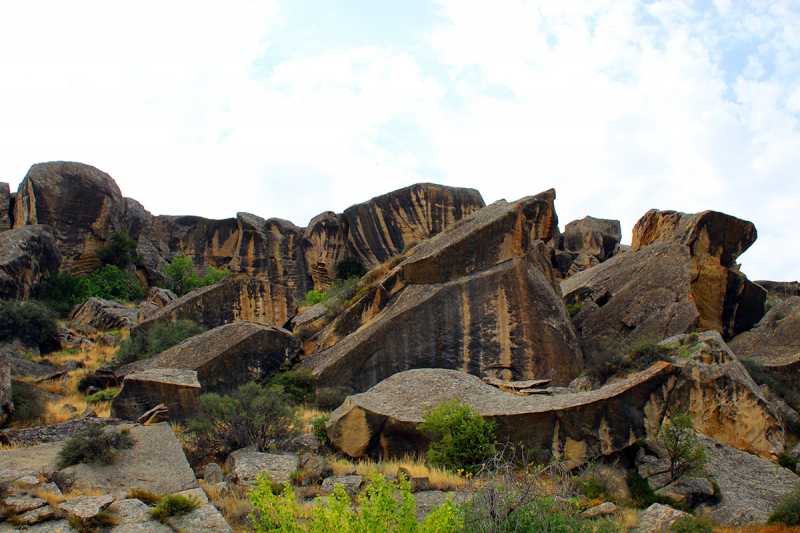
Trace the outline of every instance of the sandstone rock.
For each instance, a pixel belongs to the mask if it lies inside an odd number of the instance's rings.
[[[112,417],[128,420],[136,420],[155,407],[161,404],[165,405],[172,420],[185,420],[196,416],[201,408],[200,398],[201,386],[198,380],[196,371],[171,368],[155,368],[130,373],[124,377],[122,388],[112,400],[111,405]]]
[[[191,512],[181,516],[171,518],[172,525],[179,531],[183,531],[187,533],[233,533],[233,530],[216,508],[211,505],[202,505],[201,507]]]
[[[699,320],[699,316],[691,297],[690,284],[690,264],[688,251],[684,246],[670,243],[656,243],[636,251],[616,256],[593,268],[576,274],[560,283],[566,304],[581,304],[581,309],[573,321],[581,338],[587,341],[610,337],[626,342],[664,337],[693,331]]]
[[[688,513],[674,509],[666,505],[658,504],[653,504],[642,512],[636,525],[631,531],[633,533],[667,533],[671,526],[683,518],[691,516]]]
[[[762,280],[753,282],[766,290],[768,298],[772,298],[785,299],[794,296],[800,296],[800,285],[797,281],[789,282],[778,282]]]
[[[325,457],[314,453],[306,453],[300,456],[298,469],[302,472],[300,484],[306,486],[320,483],[323,479],[332,475],[333,471]]]
[[[11,216],[13,215],[12,206],[12,202],[9,184],[4,182],[0,182],[0,231],[6,231],[12,228],[12,220]]]
[[[381,312],[369,318],[363,326],[328,349],[317,353],[302,362],[317,376],[317,387],[349,387],[357,391],[363,391],[396,372],[409,369],[431,367],[461,369],[477,375],[519,380],[542,378],[551,379],[554,384],[567,384],[580,372],[582,364],[580,348],[568,321],[568,315],[561,299],[554,291],[547,276],[539,269],[544,250],[536,248],[528,256],[507,261],[494,267],[447,283],[408,286],[393,297]],[[348,314],[336,320],[348,320]],[[370,302],[369,293],[363,300]],[[352,311],[358,314],[358,305]]]
[[[113,513],[117,519],[118,525],[131,524],[146,522],[150,517],[148,513],[149,507],[144,503],[137,499],[124,499],[115,501],[108,506],[107,510]]]
[[[135,421],[138,423],[144,425],[150,425],[168,421],[170,419],[168,407],[162,403],[158,405],[146,412]]]
[[[100,496],[80,496],[71,499],[59,504],[58,508],[61,510],[85,520],[92,518],[111,504],[115,499],[114,495],[107,494]]]
[[[682,476],[670,484],[657,490],[656,494],[672,498],[679,503],[693,506],[714,496],[714,489],[711,482],[705,478],[697,477]]]
[[[581,515],[582,518],[594,518],[600,516],[605,516],[614,514],[619,512],[617,506],[610,502],[606,502],[594,506],[582,512]]]
[[[237,321],[210,330],[190,338],[162,353],[150,358],[125,365],[116,371],[119,377],[135,371],[170,368],[196,371],[198,381],[206,392],[211,391],[230,390],[248,382],[265,378],[273,372],[284,362],[291,359],[297,351],[297,340],[286,330],[248,321]]]
[[[792,491],[800,479],[797,475],[784,468],[777,467],[774,463],[735,449],[711,438],[701,435],[701,440],[709,460],[706,469],[706,474],[719,485],[721,492],[721,502],[713,506],[702,506],[701,516],[707,517],[724,526],[743,526],[755,523],[763,523],[774,510],[781,498]]]
[[[130,327],[136,325],[140,319],[140,311],[135,308],[131,308],[116,302],[105,300],[98,298],[89,298],[83,303],[73,309],[68,318],[71,322],[88,325],[96,328],[101,331],[106,331],[117,330]]]
[[[398,254],[412,241],[421,241],[429,238],[485,206],[479,192],[473,189],[453,188],[430,184],[416,184],[372,199],[367,202],[355,205],[345,210],[343,217],[348,227],[348,247],[368,267],[373,268]]]
[[[332,476],[325,479],[320,488],[320,492],[325,495],[333,494],[337,486],[342,486],[346,493],[352,497],[357,494],[364,482],[363,476],[358,475],[345,475],[341,476]]]
[[[48,227],[40,225],[34,225],[26,227],[18,228],[0,233],[0,300],[24,299],[29,296],[32,288],[52,274],[56,274],[62,261],[62,254],[51,231]]]
[[[152,287],[148,293],[147,301],[154,304],[159,307],[162,308],[178,298],[173,292],[167,289],[156,287]]]
[[[292,292],[288,287],[274,284],[262,277],[239,277],[234,279],[228,279],[218,284],[201,288],[171,302],[153,317],[140,323],[131,334],[147,331],[153,325],[182,319],[188,319],[212,328],[240,320],[256,322],[281,328],[296,311],[296,306]]]
[[[54,521],[49,521],[25,527],[26,533],[78,533],[78,531],[69,524],[67,520],[58,520]],[[4,522],[0,524],[0,532],[4,533],[8,532],[13,533],[18,531],[18,529],[9,523]]]
[[[272,483],[290,483],[292,474],[297,468],[300,460],[294,455],[280,455],[250,451],[239,450],[230,454],[229,459],[231,466],[230,470],[236,475],[237,482],[242,485],[255,485],[258,477],[265,472]]]
[[[219,483],[223,482],[224,477],[223,472],[219,464],[211,462],[205,466],[203,479],[206,486],[210,486]]]
[[[119,348],[121,344],[121,339],[115,335],[103,334],[97,338],[97,345],[101,348]]]
[[[55,512],[53,508],[48,505],[30,510],[18,515],[19,520],[27,524],[33,524],[51,519],[55,516]]]
[[[18,429],[7,429],[0,432],[0,443],[27,446],[38,443],[46,443],[57,442],[69,439],[85,433],[90,427],[98,425],[118,424],[119,420],[94,418],[95,419],[81,419],[71,420],[64,423]]]
[[[239,226],[236,219],[213,220],[195,216],[157,216],[152,220],[154,237],[151,236],[151,245],[169,262],[182,252],[192,259],[195,269],[202,271],[208,266],[219,268],[226,267],[234,257],[239,236]],[[164,243],[166,249],[159,249],[159,241]]]
[[[800,297],[792,296],[774,306],[758,323],[754,329],[740,334],[730,341],[729,346],[739,359],[749,358],[767,367],[777,375],[780,379],[795,380],[800,363]]]
[[[309,225],[304,231],[301,245],[308,270],[313,285],[313,289],[322,292],[330,286],[335,276],[334,267],[336,263],[346,257],[349,253],[347,246],[347,227],[342,216],[329,211],[319,215],[310,221]]]
[[[435,369],[410,370],[396,374],[364,393],[348,397],[344,404],[333,412],[327,427],[333,445],[352,457],[384,458],[423,453],[430,445],[430,437],[416,428],[423,420],[425,406],[437,406],[441,401],[458,397],[486,418],[496,423],[498,442],[510,441],[548,451],[554,456],[559,455],[579,465],[588,459],[620,450],[656,431],[664,414],[666,400],[679,368],[661,362],[647,370],[622,381],[595,391],[549,396],[521,396],[501,391],[484,383],[477,377],[453,370]]]
[[[617,252],[621,238],[621,229],[620,222],[616,220],[597,219],[588,216],[583,219],[571,222],[565,226],[565,231],[558,240],[557,247],[554,251],[554,265],[562,277],[567,277],[605,261],[611,257]]]
[[[89,273],[100,263],[93,252],[100,246],[117,230],[122,228],[125,211],[125,205],[118,186],[109,175],[89,165],[67,162],[53,162],[33,165],[19,187],[15,205],[14,228],[20,228],[37,224],[45,224],[52,227],[63,257],[61,270],[77,275]]]
[[[22,493],[12,489],[9,496],[4,497],[2,501],[4,505],[15,509],[17,513],[22,513],[45,506],[48,503],[44,499]]]
[[[14,410],[12,399],[12,394],[11,369],[7,354],[0,352],[0,428],[4,425]]]
[[[669,347],[676,364],[682,367],[681,375],[670,396],[669,402],[672,409],[691,414],[696,429],[736,448],[768,458],[775,458],[784,452],[784,433],[781,415],[772,403],[765,399],[760,389],[724,342],[718,332],[708,331],[698,335],[696,340],[687,336],[678,336],[664,340],[660,346]]]

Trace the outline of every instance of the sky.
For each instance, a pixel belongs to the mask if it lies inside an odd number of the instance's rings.
[[[0,178],[15,190],[33,163],[61,160],[88,163],[112,175],[126,197],[136,198],[152,213],[229,218],[240,212],[287,219],[302,227],[321,211],[336,211],[413,183],[428,182],[478,189],[486,202],[516,199],[555,187],[560,225],[588,216],[621,220],[624,242],[629,244],[634,223],[651,208],[691,213],[712,209],[754,222],[760,238],[739,260],[749,279],[798,280],[800,259],[797,216],[800,211],[800,4],[790,1],[669,0],[659,1],[384,0],[58,1],[19,0],[0,3]]]

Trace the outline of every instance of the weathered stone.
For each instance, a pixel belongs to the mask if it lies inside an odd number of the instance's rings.
[[[163,308],[171,302],[178,298],[173,292],[167,289],[152,286],[148,294],[147,301]]]
[[[356,495],[364,482],[363,476],[358,475],[344,475],[340,476],[332,476],[325,479],[320,488],[320,492],[325,495],[329,495],[334,493],[336,487],[341,486],[348,495],[352,496]]]
[[[175,530],[168,526],[152,520],[149,520],[145,522],[121,524],[108,529],[108,533],[174,533]]]
[[[114,335],[107,334],[103,334],[98,336],[97,343],[98,347],[103,348],[119,348],[121,344],[121,339]]]
[[[788,282],[779,282],[763,280],[759,280],[754,282],[766,290],[768,298],[772,298],[785,299],[794,296],[800,296],[800,283],[796,281]]]
[[[781,415],[772,403],[765,399],[762,392],[716,331],[700,333],[696,338],[684,335],[667,339],[659,345],[672,349],[669,354],[682,369],[681,375],[672,392],[669,401],[671,408],[691,415],[696,429],[738,449],[759,455],[766,458],[776,458],[784,453],[784,433]]]
[[[168,421],[170,417],[168,408],[163,404],[158,404],[153,408],[146,412],[135,421],[138,423],[144,425],[150,425]]]
[[[142,322],[132,332],[132,336],[144,332],[154,325],[181,319],[189,319],[212,329],[235,321],[245,320],[282,328],[296,311],[296,306],[293,293],[288,287],[274,284],[263,277],[238,277],[233,279],[227,279],[221,283],[195,290],[165,306],[160,313]]]
[[[12,394],[11,368],[8,355],[0,350],[0,428],[4,425],[14,410]]]
[[[48,521],[26,527],[26,533],[78,533],[78,530],[71,527],[67,520],[58,520],[54,521]],[[0,525],[0,532],[5,533],[14,533],[18,531],[16,527],[6,522],[2,522]]]
[[[343,216],[329,211],[319,215],[310,221],[308,226],[304,231],[302,241],[302,248],[309,274],[311,278],[314,290],[323,291],[330,286],[335,276],[334,265],[348,255],[346,224],[343,220]]]
[[[542,250],[534,249],[528,256],[508,261],[486,270],[442,284],[411,285],[395,296],[378,315],[369,317],[363,326],[328,349],[317,353],[302,362],[317,376],[317,387],[348,387],[356,391],[363,391],[394,373],[408,369],[433,367],[465,370],[476,375],[519,380],[546,378],[557,384],[566,384],[581,372],[582,360],[580,348],[570,325],[568,314],[560,297],[554,292],[547,277],[539,269],[539,259],[544,258]],[[349,320],[349,314],[336,320]],[[371,301],[368,294],[363,300]]]
[[[153,357],[125,365],[116,371],[118,376],[145,370],[169,368],[197,371],[197,379],[205,391],[229,390],[245,383],[261,379],[271,374],[284,362],[292,358],[298,350],[297,342],[288,330],[248,321],[239,321],[220,326],[190,338]],[[172,405],[165,401],[168,406],[172,409]]]
[[[548,379],[517,381],[507,381],[489,377],[484,377],[482,380],[486,383],[499,389],[506,392],[512,392],[524,394],[532,389],[541,389],[552,382]]]
[[[723,526],[743,526],[755,523],[763,523],[774,510],[780,500],[787,494],[793,491],[800,478],[786,468],[777,467],[774,463],[750,454],[735,449],[709,437],[701,435],[701,441],[709,460],[705,470],[708,476],[719,485],[721,493],[721,501],[714,506],[702,506],[701,515],[706,516]]]
[[[430,184],[416,184],[372,199],[367,202],[355,205],[345,210],[343,215],[348,227],[348,246],[368,267],[373,268],[402,252],[405,246],[413,241],[421,241],[438,234],[448,227],[485,206],[479,192],[473,189],[453,188]]]
[[[111,504],[115,499],[114,495],[107,494],[100,496],[79,496],[59,504],[58,508],[61,510],[85,520],[92,518]]]
[[[175,529],[188,533],[233,533],[233,530],[216,508],[211,505],[204,505],[191,512],[181,516],[174,517],[170,519]]]
[[[561,277],[565,278],[596,265],[610,258],[617,252],[621,238],[621,229],[620,222],[615,220],[598,219],[588,216],[583,219],[574,221],[567,224],[564,232],[558,239],[554,253],[554,266],[559,272]]]
[[[18,515],[19,520],[27,524],[32,524],[48,520],[55,515],[54,509],[48,505],[30,510]]]
[[[0,182],[0,231],[6,231],[12,228],[12,202],[9,184],[4,182]]]
[[[497,423],[497,439],[502,442],[507,440],[544,450],[578,464],[597,456],[618,451],[658,430],[666,407],[665,403],[679,368],[665,363],[658,363],[649,369],[617,383],[594,391],[548,396],[522,396],[501,391],[484,383],[477,377],[453,370],[435,369],[410,370],[396,374],[364,393],[348,397],[344,404],[333,412],[327,427],[333,445],[352,457],[384,458],[424,453],[429,446],[431,437],[416,428],[422,422],[426,407],[457,397],[486,418]]]
[[[653,504],[642,512],[636,525],[631,531],[631,533],[667,533],[671,526],[683,518],[692,516],[687,513],[674,509],[666,505],[658,504]]]
[[[204,471],[204,484],[208,486],[223,482],[224,477],[223,472],[219,464],[213,462],[206,465]]]
[[[656,494],[672,498],[679,503],[689,505],[694,507],[699,503],[714,496],[714,489],[712,483],[705,478],[699,477],[692,477],[684,475],[671,483],[657,490]]]
[[[208,266],[222,268],[228,265],[234,256],[239,235],[239,226],[236,219],[213,220],[195,216],[155,216],[152,221],[153,233],[150,237],[152,247],[159,252],[166,260],[170,261],[183,252],[192,259],[195,269],[202,271]],[[160,242],[164,242],[164,250],[159,246]],[[153,258],[154,263],[159,260]]]
[[[98,298],[89,298],[83,303],[73,309],[68,318],[71,321],[78,324],[85,324],[96,328],[101,331],[106,331],[117,330],[130,327],[136,325],[140,319],[140,311],[135,308],[128,307],[119,303]]]
[[[201,505],[209,503],[209,500],[203,488],[197,488],[184,490],[176,493],[177,495],[182,496],[188,499],[193,500],[201,504]]]
[[[332,475],[333,471],[325,457],[314,453],[304,453],[300,458],[298,468],[301,472],[300,481],[301,486],[306,486],[319,483],[324,479]]]
[[[780,379],[792,381],[796,379],[798,369],[800,369],[800,297],[794,296],[780,302],[771,309],[752,330],[740,334],[730,341],[729,346],[739,359],[749,358],[767,367]]]
[[[171,368],[156,368],[147,370],[132,372],[125,376],[122,387],[111,403],[111,412],[114,417],[127,420],[139,420],[145,413],[162,404],[168,409],[169,417],[174,420],[185,420],[196,416],[201,408],[200,398],[201,386],[198,380],[196,371]]]
[[[89,428],[97,425],[118,424],[119,420],[109,419],[96,419],[80,419],[72,420],[62,423],[28,428],[14,429],[7,429],[0,432],[0,443],[13,444],[28,446],[32,444],[56,442],[72,438],[85,433]]]
[[[300,460],[294,455],[282,455],[240,450],[230,454],[231,470],[236,475],[238,483],[242,485],[254,485],[259,475],[265,472],[272,483],[290,483],[291,475],[297,468]]]
[[[137,499],[124,499],[115,501],[108,506],[107,510],[113,513],[119,525],[138,523],[146,522],[150,517],[148,513],[149,507],[144,503]]]
[[[637,251],[613,257],[600,265],[572,276],[561,283],[561,289],[567,304],[581,304],[581,309],[573,321],[582,340],[592,340],[611,337],[626,342],[664,337],[694,331],[700,318],[691,297],[690,284],[690,258],[686,247],[678,244],[668,243],[657,243]]]
[[[2,499],[2,501],[5,505],[14,509],[18,514],[45,506],[48,503],[44,499],[17,492],[12,490],[10,495]]]
[[[33,165],[19,187],[15,205],[14,228],[20,228],[37,224],[46,224],[52,228],[63,256],[61,270],[77,275],[89,273],[99,264],[95,251],[108,240],[115,231],[122,228],[125,211],[125,205],[118,186],[109,175],[89,165],[67,162],[53,162]]]
[[[606,502],[596,505],[582,512],[580,516],[585,519],[611,515],[616,513],[619,511],[616,505],[610,502]]]
[[[31,226],[18,228],[0,233],[0,299],[4,300],[27,299],[33,287],[51,275],[57,273],[62,260],[62,255],[50,228],[42,225]]]

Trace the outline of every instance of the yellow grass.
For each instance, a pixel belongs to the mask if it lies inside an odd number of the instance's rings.
[[[346,459],[336,459],[331,461],[330,465],[336,475],[342,475],[345,471],[355,465],[357,475],[368,476],[377,474],[388,475],[396,475],[400,467],[407,468],[413,477],[428,477],[433,490],[449,491],[462,489],[468,483],[465,478],[446,470],[430,467],[422,461],[407,457],[402,459],[394,459],[377,463],[365,460],[361,460],[354,463]]]
[[[321,410],[312,406],[304,405],[299,407],[296,413],[300,425],[299,429],[311,431],[308,427],[312,420],[318,417],[331,414],[329,411]]]

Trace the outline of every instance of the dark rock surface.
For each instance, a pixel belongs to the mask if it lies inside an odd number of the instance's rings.
[[[749,358],[777,372],[782,379],[796,380],[797,371],[800,366],[800,297],[793,296],[776,304],[761,320],[754,329],[740,334],[729,342],[731,350],[740,358]]]
[[[4,425],[14,410],[12,399],[12,394],[11,369],[8,354],[0,352],[0,428]]]
[[[699,319],[690,291],[690,258],[686,246],[672,243],[656,243],[636,251],[616,256],[597,266],[574,275],[560,283],[566,304],[581,305],[580,312],[575,315],[573,322],[580,337],[585,340],[612,338],[627,342],[664,337],[694,331]]]
[[[214,220],[196,216],[154,216],[152,231],[155,242],[151,242],[152,246],[159,251],[165,260],[170,261],[182,252],[191,258],[196,269],[203,271],[208,266],[223,268],[233,259],[239,235],[239,227],[236,219]],[[166,250],[160,249],[160,241],[165,245]]]
[[[562,279],[605,261],[617,253],[621,239],[621,227],[620,222],[616,220],[598,219],[588,216],[583,219],[570,222],[565,227],[565,231],[557,240],[553,254],[554,267]]]
[[[159,307],[162,308],[178,298],[173,292],[167,289],[156,287],[152,287],[148,293],[147,301],[154,304]]]
[[[772,281],[761,280],[753,282],[766,290],[768,298],[772,298],[785,299],[794,296],[800,296],[800,285],[797,281],[789,282],[778,282]]]
[[[124,378],[121,390],[112,400],[111,407],[111,415],[116,418],[133,421],[137,420],[145,413],[157,406],[163,404],[168,408],[170,420],[185,420],[195,417],[201,409],[200,401],[201,387],[197,379],[197,372],[193,370],[186,370],[171,368],[155,368],[146,370],[128,373]]]
[[[52,274],[57,273],[62,260],[62,256],[55,239],[49,227],[38,225],[33,225],[0,232],[0,299],[4,300],[15,299],[23,299],[29,296],[32,288]]]
[[[126,306],[117,302],[95,298],[89,298],[84,303],[77,306],[70,313],[68,320],[78,324],[91,326],[100,331],[109,331],[132,327],[139,323],[141,314],[139,309]]]
[[[484,383],[477,377],[456,370],[433,369],[411,370],[395,374],[364,393],[348,397],[344,404],[333,412],[327,427],[333,445],[352,457],[386,458],[424,452],[430,444],[430,437],[416,428],[423,420],[425,407],[458,397],[486,418],[497,423],[497,440],[503,443],[506,439],[549,452],[579,464],[602,454],[610,454],[624,448],[658,429],[664,414],[666,400],[679,368],[667,363],[658,363],[649,369],[624,380],[595,391],[549,396],[522,396],[502,391]]]
[[[321,214],[310,221],[309,225],[304,231],[302,242],[302,247],[309,275],[313,285],[313,289],[321,292],[328,288],[335,276],[334,265],[349,254],[347,243],[347,226],[342,216],[329,211]]]
[[[13,214],[12,209],[13,206],[12,201],[9,184],[4,182],[0,182],[0,232],[9,230],[12,226],[12,218]]]

